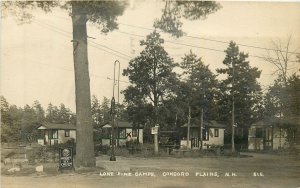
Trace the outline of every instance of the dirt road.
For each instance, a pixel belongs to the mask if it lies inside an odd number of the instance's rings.
[[[92,172],[80,173],[57,174],[53,175],[46,174],[41,176],[34,174],[27,176],[2,176],[1,188],[38,188],[42,187],[57,188],[83,188],[120,187],[124,188],[129,187],[169,188],[174,187],[218,187],[273,187],[296,188],[300,187],[300,163],[299,158],[275,155],[257,154],[250,154],[254,157],[238,158],[227,158],[223,157],[217,158],[153,158],[149,159],[141,158],[127,158],[117,157],[117,162],[108,162],[108,156],[104,156],[97,158],[97,166],[106,166],[106,169],[100,169]]]

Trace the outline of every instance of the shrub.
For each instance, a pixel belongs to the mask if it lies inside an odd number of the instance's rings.
[[[37,155],[39,158],[39,162],[44,162],[44,163],[48,161],[49,159],[48,152],[47,151],[47,147],[41,147],[38,151]]]
[[[115,147],[115,155],[118,156],[122,156],[126,157],[129,156],[129,151],[125,148],[121,147],[117,147],[116,149]]]
[[[102,154],[108,154],[109,150],[110,150],[110,146],[106,145],[102,145],[98,146],[98,152],[100,152]]]
[[[35,164],[36,160],[38,157],[37,153],[38,153],[37,149],[30,149],[26,151],[26,154],[28,159],[28,163],[31,164]]]

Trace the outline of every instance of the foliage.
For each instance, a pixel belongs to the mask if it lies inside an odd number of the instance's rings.
[[[6,17],[9,15],[13,15],[18,23],[22,24],[23,23],[30,23],[34,16],[31,11],[35,9],[40,9],[47,13],[51,12],[54,7],[59,7],[68,11],[71,17],[72,15],[72,6],[75,4],[81,7],[82,12],[87,15],[87,20],[97,25],[101,31],[101,32],[106,33],[113,30],[118,28],[118,25],[116,21],[118,16],[122,15],[127,5],[126,1],[5,1],[1,3],[1,9],[3,13],[2,16]]]
[[[76,100],[77,124],[79,133],[78,136],[78,147],[81,148],[77,158],[78,165],[95,165],[95,162],[88,162],[93,160],[93,151],[91,147],[91,143],[92,139],[86,139],[92,131],[92,126],[88,125],[92,123],[92,115],[90,112],[90,91],[88,66],[80,66],[88,64],[86,43],[87,39],[86,28],[86,22],[89,21],[98,25],[102,32],[106,33],[107,32],[117,28],[116,18],[123,13],[126,6],[126,2],[116,1],[67,1],[63,2],[57,1],[6,1],[1,4],[1,11],[5,15],[9,14],[14,15],[20,23],[29,22],[33,17],[31,10],[38,8],[46,12],[51,12],[52,8],[56,7],[60,7],[67,10],[72,17],[73,29],[73,41],[77,42],[77,44],[73,45],[74,49],[74,61],[76,93]],[[186,13],[186,18],[190,18],[192,19],[197,18],[197,3],[191,3],[187,2],[190,6],[184,5],[186,3],[177,3],[178,7],[183,6],[187,10],[196,15],[196,18]],[[58,117],[62,119],[55,120],[56,122],[63,121],[67,121],[67,114],[62,105],[60,111],[64,112],[65,115]],[[154,94],[155,113],[157,114],[158,96],[159,94],[157,89]],[[208,14],[212,10],[203,8],[202,14],[201,16]],[[87,91],[82,94],[83,87]],[[31,109],[26,109],[29,114]],[[160,21],[167,22],[167,19]],[[196,6],[191,6],[192,4]],[[86,160],[87,158],[91,160]]]
[[[239,48],[234,42],[230,42],[229,47],[225,50],[226,56],[223,63],[227,68],[220,69],[216,69],[218,73],[227,75],[227,78],[221,81],[220,83],[218,95],[219,119],[225,122],[229,125],[231,121],[232,105],[233,97],[234,95],[235,113],[235,121],[237,124],[237,126],[241,128],[250,126],[253,122],[261,118],[261,107],[262,95],[260,86],[257,80],[260,76],[261,72],[256,67],[252,68],[247,60],[248,55],[243,52],[239,52]]]
[[[113,29],[118,29],[118,25],[116,21],[118,16],[122,15],[127,5],[127,1],[70,1],[63,4],[62,4],[61,8],[66,9],[69,11],[70,15],[72,15],[72,6],[76,5],[81,7],[81,11],[87,16],[87,21],[91,22],[97,26],[101,31],[101,32],[105,33],[115,30]]]
[[[110,102],[108,98],[104,97],[103,96],[102,104],[101,102],[94,94],[92,97],[92,104],[91,108],[93,120],[93,126],[95,127],[99,127],[105,123],[111,120],[110,109]]]
[[[6,102],[5,107],[6,109],[2,108],[3,112],[1,114],[1,125],[2,123],[1,140],[3,142],[27,142],[31,143],[35,141],[38,136],[38,133],[36,129],[42,123],[44,118],[43,115],[43,109],[37,107],[41,107],[37,100],[35,101],[33,107],[27,105],[23,108],[18,108],[14,105],[10,105]],[[3,101],[6,101],[3,97],[1,97]]]
[[[65,124],[69,124],[70,123],[75,124],[75,115],[70,109],[65,107],[65,105],[61,103],[59,107],[55,106],[54,106],[50,103],[49,103],[47,108],[46,111],[45,121],[51,123]]]
[[[76,94],[76,121],[78,133],[77,136],[77,145],[79,149],[76,158],[78,166],[82,165],[85,166],[95,166],[95,162],[94,153],[92,145],[93,140],[91,135],[93,130],[91,126],[92,122],[90,92],[87,47],[86,43],[87,39],[86,26],[86,22],[90,21],[98,25],[101,29],[101,31],[105,33],[117,28],[116,20],[117,16],[121,15],[125,9],[126,3],[119,1],[67,1],[63,2],[57,1],[50,2],[46,1],[24,1],[26,2],[18,1],[7,1],[1,5],[1,11],[11,14],[18,18],[20,18],[21,22],[30,21],[33,16],[32,15],[30,9],[39,8],[47,12],[50,12],[52,8],[58,6],[68,10],[72,18],[73,36],[74,46],[73,44],[74,56],[74,62]],[[85,89],[85,93],[81,91]]]
[[[59,6],[59,2],[57,1],[2,1],[1,4],[1,10],[2,14],[1,15],[2,17],[6,17],[10,15],[14,16],[14,17],[19,24],[28,23],[32,20],[33,16],[32,14],[32,10],[38,8],[44,11],[45,12],[51,12],[52,8]]]
[[[1,141],[10,143],[14,142],[25,143],[34,143],[40,135],[37,129],[40,126],[44,123],[48,122],[49,123],[72,123],[72,119],[75,115],[63,104],[60,105],[60,108],[54,106],[50,103],[48,107],[46,112],[38,101],[34,101],[33,106],[25,105],[24,108],[18,108],[18,107],[14,105],[10,105],[3,96],[0,96],[1,100]]]
[[[300,143],[300,118],[299,120],[300,114],[300,79],[299,75],[293,74],[292,76],[288,77],[286,83],[281,79],[279,77],[270,88],[265,96],[265,105],[264,116],[272,119],[279,118],[278,125],[286,129],[288,134],[287,139],[291,146],[295,143]]]
[[[159,28],[163,31],[166,32],[170,33],[174,36],[179,37],[181,37],[184,33],[181,28],[182,28],[182,17],[189,20],[205,19],[208,15],[215,12],[222,7],[221,6],[220,4],[213,1],[172,1],[168,0],[166,1],[165,2],[165,6],[163,10],[161,18],[156,20],[154,23],[154,27]]]
[[[264,116],[268,118],[279,118],[278,125],[286,129],[287,133],[287,140],[292,147],[294,143],[300,143],[300,132],[299,123],[300,121],[299,116],[300,116],[299,112],[300,108],[299,99],[300,92],[299,94],[300,86],[299,76],[294,71],[293,75],[289,76],[288,71],[289,71],[292,60],[296,59],[296,62],[300,63],[300,55],[291,49],[292,38],[290,35],[286,43],[282,44],[280,40],[276,41],[272,41],[274,50],[268,51],[268,55],[265,60],[273,65],[276,69],[277,78],[274,83],[269,89],[264,98],[265,105]]]
[[[201,109],[204,109],[205,117],[209,119],[214,119],[215,117],[214,110],[215,112],[215,96],[217,84],[216,76],[211,71],[208,66],[204,65],[203,61],[194,54],[191,50],[190,53],[185,55],[182,59],[180,66],[183,70],[183,75],[182,73],[183,81],[179,92],[178,96],[180,100],[190,104],[192,109],[192,117],[200,117]]]
[[[159,123],[159,109],[162,105],[164,101],[172,95],[172,91],[170,87],[176,78],[173,71],[174,65],[172,58],[169,57],[168,53],[164,50],[163,45],[164,41],[156,31],[154,31],[147,36],[146,40],[142,40],[140,45],[145,47],[138,57],[136,57],[129,62],[128,68],[123,71],[123,75],[128,77],[132,85],[127,88],[123,91],[125,98],[125,102],[127,103],[129,116],[134,123],[145,123],[148,119],[152,125]]]

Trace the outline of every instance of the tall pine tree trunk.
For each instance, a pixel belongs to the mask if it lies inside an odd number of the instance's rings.
[[[72,15],[73,37],[73,56],[74,60],[75,82],[76,104],[76,121],[77,131],[76,150],[76,154],[75,163],[77,167],[81,166],[88,167],[92,167],[96,165],[94,153],[93,135],[92,120],[91,110],[90,87],[90,83],[88,62],[87,45],[87,32],[86,23],[87,21],[86,14],[79,4],[73,1],[72,6]]]

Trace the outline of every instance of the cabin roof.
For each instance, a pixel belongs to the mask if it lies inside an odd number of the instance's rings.
[[[124,128],[131,128],[133,127],[133,123],[125,121],[117,121],[119,122],[115,122],[115,127]],[[104,124],[103,123],[102,128],[111,128],[112,126],[111,122],[108,122]]]
[[[295,125],[297,124],[297,120],[294,118],[281,118],[283,119],[276,117],[274,118],[266,118],[258,121],[252,124],[251,127],[269,127],[273,126],[282,127],[288,125]]]
[[[49,123],[45,123],[41,126],[37,128],[40,130],[54,129],[61,130],[76,130],[76,126],[72,124],[63,124]]]
[[[204,125],[210,128],[222,128],[222,129],[226,128],[226,125],[220,123],[214,120],[209,120],[211,121],[204,122]],[[200,120],[198,123],[198,121],[196,122],[192,122],[190,127],[192,128],[196,128],[199,127],[200,123]],[[180,127],[187,127],[187,123],[185,123],[185,124]]]

